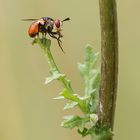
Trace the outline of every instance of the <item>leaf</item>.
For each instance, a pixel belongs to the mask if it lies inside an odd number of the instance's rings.
[[[65,104],[64,109],[69,109],[73,108],[79,104],[76,102],[72,102],[70,103],[66,103],[66,106]]]
[[[98,91],[100,78],[100,74],[99,70],[96,69],[95,66],[96,63],[98,58],[99,53],[94,53],[92,49],[91,45],[87,45],[86,48],[85,61],[82,65],[82,63],[78,63],[78,66],[80,73],[84,80],[85,84],[85,96],[89,97],[89,100],[86,101],[87,107],[87,109],[88,107],[91,113],[92,113],[96,112],[98,104],[98,95],[99,97],[98,93],[99,95]]]
[[[85,62],[84,64],[78,63],[78,67],[80,71],[81,75],[84,79],[85,83],[85,93],[86,95],[90,95],[91,91],[96,88],[98,87],[100,76],[98,75],[100,75],[99,71],[94,68],[98,58],[98,54],[100,53],[94,53],[91,46],[89,45],[87,45],[86,48],[86,53]]]
[[[72,129],[72,128],[76,127],[80,130],[83,131],[85,126],[85,123],[89,121],[89,117],[83,117],[83,118],[76,115],[68,115],[70,116],[66,116],[65,115],[64,120],[61,124],[61,126],[65,127],[63,128],[68,128]]]
[[[96,53],[93,52],[92,47],[92,46],[88,44],[86,47],[86,52],[85,63],[89,70],[89,68],[94,68],[96,63],[97,62],[99,53],[98,52]]]
[[[65,75],[64,74],[56,73],[51,76],[46,78],[45,80],[45,84],[48,84],[54,80],[56,80],[60,78],[61,77],[65,77]]]
[[[92,91],[94,89],[98,89],[100,78],[100,74],[99,70],[95,70],[95,74],[94,72],[90,80],[90,84],[92,84],[90,86],[92,87]]]
[[[89,100],[90,97],[86,96],[87,97],[81,97],[76,94],[71,94],[71,93],[68,89],[64,89],[60,94],[62,96],[66,99],[76,102],[77,102],[77,104],[82,111],[82,112],[86,113],[90,113],[89,108],[88,109],[87,105],[86,101]]]
[[[82,122],[81,123],[81,118],[78,116],[70,115],[72,116],[66,116],[65,115],[64,120],[61,124],[61,126],[63,126],[65,128],[71,128],[71,129],[75,127],[80,125]]]
[[[72,101],[78,102],[79,104],[80,100],[77,96],[77,94],[71,94],[69,90],[65,88],[60,94],[61,96],[65,96],[63,97]]]

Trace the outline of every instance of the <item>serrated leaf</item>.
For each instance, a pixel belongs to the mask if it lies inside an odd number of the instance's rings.
[[[69,115],[71,116],[66,116],[65,115],[64,120],[61,124],[61,126],[63,126],[65,128],[71,128],[71,129],[75,127],[76,127],[80,130],[83,131],[85,124],[85,123],[89,121],[89,117],[85,117],[83,118],[76,115]]]
[[[89,108],[89,109],[91,113],[96,112],[96,111],[98,104],[98,91],[100,78],[100,74],[99,70],[95,69],[95,65],[97,61],[99,53],[94,53],[92,49],[91,45],[87,45],[86,48],[85,62],[83,64],[79,63],[78,62],[78,66],[80,73],[84,80],[85,84],[85,96],[89,97],[89,100],[86,101],[86,105],[87,107],[85,108]]]
[[[87,45],[86,48],[86,52],[85,63],[83,64],[79,63],[78,66],[79,69],[81,74],[85,81],[85,94],[87,95],[91,95],[88,93],[91,93],[91,90],[96,89],[98,87],[100,75],[99,71],[94,68],[98,58],[98,53],[94,53],[91,46],[89,45]]]
[[[61,124],[61,126],[63,126],[65,128],[71,128],[71,129],[75,127],[80,125],[81,123],[81,118],[78,116],[70,115],[72,116],[66,116],[65,115],[64,120]]]
[[[66,106],[65,104],[64,109],[69,109],[73,108],[79,104],[76,102],[72,102],[70,103],[66,103]]]
[[[72,94],[66,89],[65,89],[59,94],[62,96],[66,99],[68,99],[72,101],[77,102],[77,104],[81,110],[85,113],[90,113],[90,111],[88,107],[87,108],[87,104],[86,101],[89,100],[90,97],[89,96],[81,97],[76,94]]]
[[[92,95],[96,93],[98,93],[94,91],[98,91],[100,78],[100,74],[99,71],[95,71],[97,72],[91,77],[88,78],[90,79],[85,80],[85,83],[88,85],[85,87],[85,91],[87,95]]]
[[[62,96],[64,96],[64,98],[77,102],[81,102],[80,101],[78,97],[77,94],[72,94],[66,89],[65,89],[59,94]]]
[[[92,46],[88,44],[86,47],[86,53],[85,62],[86,66],[88,69],[91,68],[95,67],[95,65],[97,61],[99,53],[94,53],[92,49]]]
[[[60,78],[61,77],[65,77],[65,75],[64,74],[56,73],[51,76],[46,78],[45,83],[46,84],[48,84],[54,80],[56,80]]]
[[[91,101],[89,103],[90,112],[92,113],[96,113],[97,112],[98,102],[99,102],[98,99],[91,99]]]

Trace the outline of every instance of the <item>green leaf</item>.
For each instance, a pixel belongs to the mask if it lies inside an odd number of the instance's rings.
[[[99,88],[100,74],[99,70],[96,69],[95,66],[96,63],[98,58],[99,53],[94,53],[91,46],[89,45],[86,46],[85,62],[83,64],[79,63],[78,62],[78,66],[80,73],[84,80],[85,84],[85,96],[89,97],[89,100],[86,101],[87,107],[87,109],[88,107],[91,113],[92,113],[96,112],[98,104],[98,100],[99,96],[98,90]]]
[[[91,46],[89,45],[87,45],[86,48],[86,52],[85,63],[83,64],[79,63],[78,66],[79,69],[82,77],[84,78],[85,84],[85,93],[86,95],[90,95],[90,94],[92,90],[97,88],[99,83],[100,75],[99,71],[95,69],[95,65],[97,61],[98,57],[98,54],[100,53],[94,53]]]
[[[69,109],[73,108],[79,104],[76,102],[72,102],[70,103],[66,103],[66,106],[65,104],[64,109]]]
[[[63,128],[68,128],[72,129],[72,128],[76,127],[80,130],[83,131],[84,127],[85,127],[85,123],[89,121],[89,117],[83,117],[83,118],[76,115],[69,115],[71,116],[66,116],[65,115],[64,120],[61,124],[61,126],[65,127]]]
[[[81,125],[82,122],[80,117],[78,116],[70,115],[72,116],[66,116],[65,115],[64,120],[61,124],[61,126],[63,126],[65,128],[71,128],[71,129],[77,126]]]
[[[90,75],[89,74],[90,70],[91,70],[95,67],[96,61],[97,63],[99,53],[94,53],[92,49],[92,46],[88,45],[87,44],[86,48],[85,52],[86,51],[85,63],[83,64],[79,63],[78,66],[78,67],[80,71],[82,76]]]
[[[48,84],[54,80],[56,80],[62,77],[66,77],[65,76],[64,74],[56,73],[51,76],[46,78],[45,83],[46,84]]]
[[[88,69],[96,67],[95,66],[96,62],[97,62],[99,53],[98,52],[96,53],[93,52],[92,47],[92,46],[88,44],[86,47],[86,52],[85,63]]]
[[[71,94],[71,92],[67,89],[65,88],[60,94],[62,97],[63,95],[65,99],[68,99],[72,101],[79,102],[80,102],[80,100],[77,95],[78,94]]]
[[[88,99],[89,101],[90,97],[89,96],[81,97],[76,94],[71,94],[71,93],[68,89],[64,89],[60,94],[62,96],[66,99],[76,102],[77,102],[78,107],[85,113],[90,113],[89,109],[86,102],[87,102]]]
[[[100,73],[99,70],[94,70],[94,73],[92,75],[91,79],[90,79],[90,84],[92,84],[90,85],[92,87],[92,91],[93,89],[98,89],[99,86],[99,81],[100,81]],[[93,71],[92,71],[93,72]]]

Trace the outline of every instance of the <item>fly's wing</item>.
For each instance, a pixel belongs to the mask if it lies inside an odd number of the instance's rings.
[[[55,20],[50,17],[41,17],[47,21],[52,20],[50,21],[54,21]]]

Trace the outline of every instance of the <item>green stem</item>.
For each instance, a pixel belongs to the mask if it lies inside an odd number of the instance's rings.
[[[100,121],[101,124],[104,125],[113,130],[114,117],[116,100],[117,90],[118,69],[118,41],[117,22],[117,21],[116,0],[99,0],[100,11],[101,31],[101,75],[100,92],[99,107],[98,114]],[[112,139],[107,139],[110,140]]]
[[[47,55],[48,59],[48,63],[51,69],[51,71],[55,71],[59,73],[60,73],[60,72],[54,60],[49,48],[47,50],[46,48],[45,54]]]
[[[58,79],[61,83],[64,88],[69,94],[74,94],[74,92],[71,86],[70,80],[66,79],[66,78],[62,73],[61,75],[60,71],[55,62],[52,54],[50,50],[51,42],[49,39],[45,38],[36,38],[33,42],[32,44],[35,44],[36,43],[44,50],[45,54],[46,55],[48,59],[48,63],[50,67],[50,72],[52,76],[53,78],[53,76],[55,77],[56,75],[60,75],[54,79]],[[83,102],[81,102],[76,96],[75,99],[76,97],[75,101],[77,98],[77,102],[79,102],[79,107],[83,112],[83,113],[87,112],[87,108],[84,108]],[[68,97],[64,97],[71,100],[73,100]]]
[[[46,56],[47,54],[48,59],[48,63],[51,69],[51,73],[52,72],[60,74],[60,71],[57,66],[55,62],[51,52],[50,49],[51,48],[47,48],[45,52]],[[73,91],[69,82],[69,80],[68,80],[64,77],[60,77],[59,79],[65,89],[66,88],[69,92],[70,90],[70,93],[73,93]]]
[[[32,44],[38,43],[37,44],[44,50],[46,57],[47,55],[48,61],[48,65],[49,63],[51,75],[60,74],[61,74],[60,71],[55,62],[52,54],[50,50],[51,42],[52,41],[46,38],[41,38],[43,39],[39,38],[35,38],[37,39],[34,39],[33,43]],[[70,92],[69,93],[73,94],[74,92],[71,87],[70,81],[66,79],[66,78],[62,76],[63,77],[59,77],[58,81],[59,80],[62,84],[65,89],[68,89],[66,90]]]

